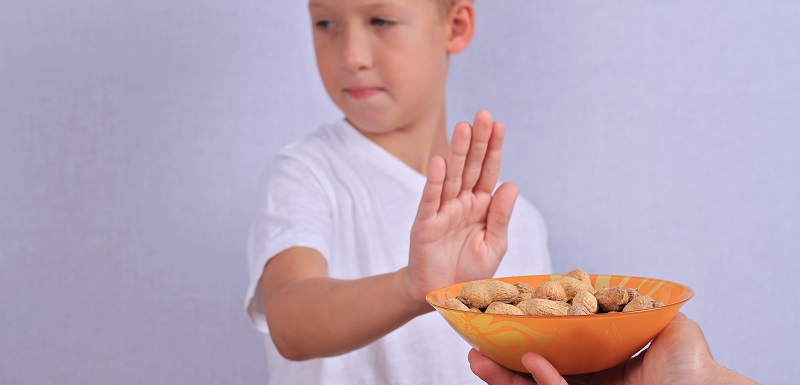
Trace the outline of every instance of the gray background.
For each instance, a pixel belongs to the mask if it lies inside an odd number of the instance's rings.
[[[250,328],[241,307],[247,281],[244,246],[258,175],[265,159],[279,147],[340,116],[324,94],[315,68],[305,2],[181,0],[108,1],[0,0],[0,384],[257,384],[267,376],[260,336]],[[800,243],[800,2],[791,1],[585,1],[479,0],[479,30],[473,45],[453,61],[449,105],[450,123],[471,118],[477,109],[488,108],[509,127],[503,179],[516,181],[525,195],[539,206],[548,222],[556,273],[579,267],[592,272],[660,277],[687,284],[697,292],[683,310],[702,325],[717,360],[762,382],[779,385],[797,382],[800,341],[796,327]]]

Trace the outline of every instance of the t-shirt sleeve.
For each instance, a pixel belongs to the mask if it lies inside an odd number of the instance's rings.
[[[249,285],[245,300],[245,310],[253,326],[261,332],[268,333],[264,307],[259,288],[259,284],[265,264],[275,255],[292,247],[306,247],[315,249],[327,257],[329,252],[332,227],[331,222],[331,203],[323,182],[318,173],[314,173],[310,167],[296,159],[285,156],[280,156],[270,161],[266,167],[261,179],[257,199],[257,208],[248,237],[248,257]]]

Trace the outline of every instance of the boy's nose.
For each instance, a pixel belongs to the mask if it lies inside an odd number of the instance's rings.
[[[344,69],[354,72],[367,69],[372,66],[372,58],[367,37],[363,34],[348,28],[344,34],[344,38],[342,42],[342,62]]]

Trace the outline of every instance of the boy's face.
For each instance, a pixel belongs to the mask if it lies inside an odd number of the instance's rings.
[[[357,128],[367,133],[380,134],[410,125],[428,114],[443,114],[445,86],[448,68],[447,26],[435,0],[310,0],[309,4],[317,63],[326,91],[334,102]]]

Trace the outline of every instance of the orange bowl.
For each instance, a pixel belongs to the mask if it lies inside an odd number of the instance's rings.
[[[646,346],[669,322],[679,310],[695,293],[685,285],[660,279],[610,275],[589,275],[596,290],[617,285],[626,288],[638,288],[641,294],[651,296],[657,301],[664,302],[664,306],[649,310],[576,316],[531,316],[484,314],[443,308],[444,301],[459,295],[461,289],[467,282],[458,283],[435,290],[428,294],[426,299],[462,338],[488,358],[511,370],[526,372],[521,362],[522,355],[527,352],[535,352],[548,359],[562,375],[594,372],[610,368],[626,360]],[[545,282],[563,275],[536,275],[498,278],[492,279],[511,283],[526,282],[536,287]]]

